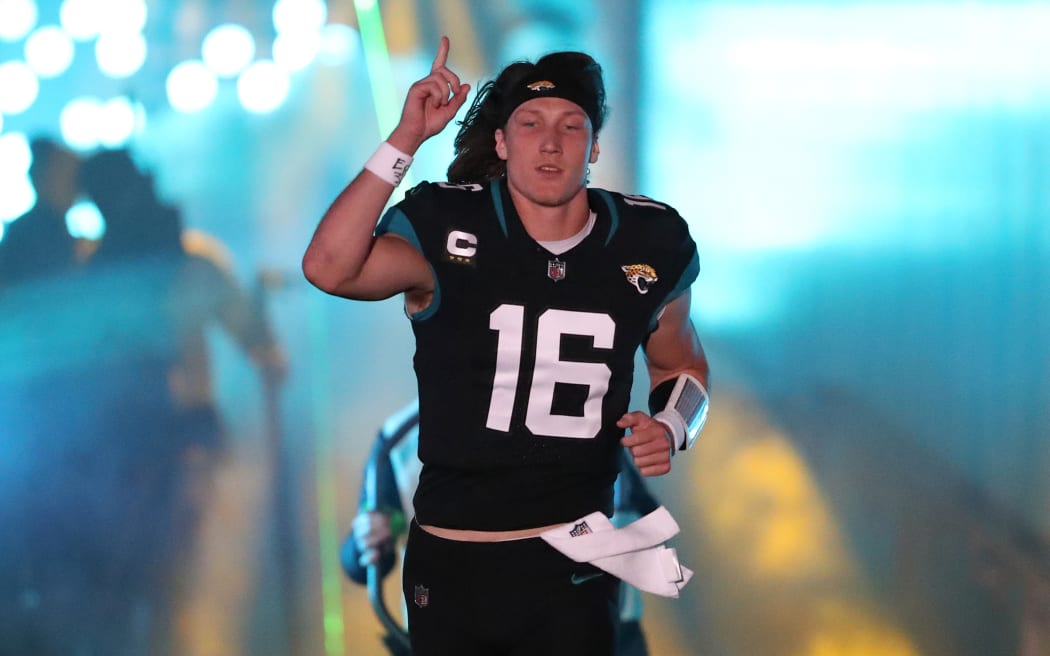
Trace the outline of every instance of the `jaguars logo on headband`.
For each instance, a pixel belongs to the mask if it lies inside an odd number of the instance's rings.
[[[555,83],[545,80],[541,80],[527,85],[527,88],[531,90],[536,92],[543,91],[552,90],[556,88]]]
[[[658,281],[657,273],[654,268],[647,264],[633,264],[620,267],[625,273],[627,281],[635,287],[640,294],[646,294],[651,286]]]

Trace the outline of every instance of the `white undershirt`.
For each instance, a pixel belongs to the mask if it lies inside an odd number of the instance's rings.
[[[553,254],[559,255],[571,249],[580,243],[591,233],[596,222],[596,213],[591,211],[587,222],[583,228],[576,234],[566,239],[551,241],[543,241],[537,240],[538,244]]]

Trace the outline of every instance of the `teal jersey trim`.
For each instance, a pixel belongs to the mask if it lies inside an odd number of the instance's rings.
[[[670,298],[676,297],[690,287],[697,278],[699,274],[700,269],[698,252],[695,249],[689,263],[683,272],[677,284],[671,293]]]
[[[392,207],[386,213],[381,220],[376,229],[375,234],[378,236],[388,233],[394,233],[404,238],[412,244],[414,248],[422,254],[423,251],[421,243],[413,227],[404,212],[396,207]]]
[[[666,307],[688,289],[697,278],[699,274],[699,259],[698,252],[694,251],[689,263],[683,272],[675,286],[653,314],[649,323],[649,328],[650,332],[656,329],[659,317]]]
[[[606,246],[610,243],[618,228],[620,220],[618,210],[611,195],[607,190],[601,189],[594,190],[604,202],[609,211],[610,223],[609,231],[605,241]]]
[[[507,223],[500,189],[502,182],[499,180],[495,180],[490,185],[490,191],[492,196],[492,200],[501,229],[505,237],[508,237]]]

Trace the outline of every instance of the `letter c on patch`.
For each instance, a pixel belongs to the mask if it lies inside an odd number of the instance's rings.
[[[455,256],[464,257],[472,257],[476,254],[477,248],[477,237],[470,233],[454,230],[449,233],[446,246],[448,253]]]

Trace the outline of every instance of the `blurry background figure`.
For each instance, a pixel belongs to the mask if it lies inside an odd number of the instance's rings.
[[[3,416],[14,420],[10,435],[15,449],[10,478],[5,477],[3,504],[15,509],[4,520],[3,534],[11,534],[16,575],[5,590],[4,617],[17,621],[3,642],[15,653],[52,654],[131,654],[147,652],[156,618],[158,577],[171,536],[164,532],[171,484],[161,463],[172,463],[175,415],[165,377],[176,360],[174,315],[155,288],[164,284],[162,274],[76,266],[72,239],[66,231],[64,213],[77,193],[75,173],[84,166],[63,153],[63,166],[37,189],[51,189],[39,196],[57,199],[38,219],[46,219],[50,237],[38,247],[51,253],[52,272],[4,289],[2,345],[16,364],[3,371]],[[151,209],[140,202],[138,211],[145,217]],[[34,169],[48,161],[47,156],[34,160]]]
[[[357,584],[367,584],[369,565],[376,565],[379,578],[385,578],[391,571],[397,558],[395,552],[403,553],[406,530],[414,515],[412,503],[422,466],[418,458],[419,408],[417,399],[389,417],[382,426],[376,438],[364,471],[358,514],[353,518],[351,530],[342,544],[341,561],[347,576]],[[621,471],[614,486],[614,513],[611,519],[617,527],[625,526],[656,509],[659,505],[625,449],[621,455]],[[620,623],[617,629],[616,656],[644,656],[649,653],[641,625],[642,595],[636,588],[624,583],[620,588]],[[389,635],[382,639],[393,656],[405,656],[411,653],[407,643]]]
[[[128,150],[100,151],[84,162],[81,184],[106,220],[106,235],[86,267],[110,296],[109,308],[127,304],[128,314],[121,323],[131,326],[146,308],[160,322],[154,331],[135,330],[135,334],[163,335],[173,349],[162,373],[166,402],[170,404],[170,421],[163,434],[164,443],[151,439],[153,458],[144,458],[142,471],[153,477],[152,483],[163,496],[152,511],[165,520],[155,524],[165,536],[163,555],[158,561],[157,615],[151,654],[172,651],[178,604],[184,597],[185,570],[190,566],[203,506],[208,502],[214,473],[229,448],[214,395],[208,339],[211,328],[217,328],[245,353],[269,382],[278,383],[286,372],[285,354],[275,339],[260,299],[241,288],[230,269],[228,256],[219,241],[201,232],[184,230],[179,210],[159,199],[152,174],[140,170]]]
[[[178,356],[167,376],[171,395],[193,445],[218,453],[223,449],[221,423],[216,411],[207,338],[207,329],[218,325],[269,378],[282,379],[286,370],[286,358],[274,335],[259,299],[242,288],[231,271],[230,256],[220,241],[201,231],[184,229],[180,211],[158,198],[152,175],[140,170],[128,150],[101,151],[84,162],[83,186],[106,220],[106,234],[88,266],[96,271],[136,271],[151,281],[166,284],[150,288],[151,292],[164,291],[155,300],[169,306]]]
[[[7,225],[4,237],[0,244],[0,287],[45,276],[67,274],[77,263],[78,252],[77,241],[68,231],[65,215],[78,197],[77,178],[80,162],[79,157],[69,149],[47,138],[40,137],[29,141],[32,161],[29,171],[30,179],[36,193],[36,203],[28,212]]]
[[[116,576],[108,552],[108,543],[98,539],[99,508],[90,501],[105,493],[105,485],[123,486],[115,462],[96,456],[102,434],[111,432],[103,417],[120,406],[106,385],[98,384],[106,375],[95,367],[96,346],[105,341],[105,335],[82,329],[83,321],[95,308],[80,281],[76,241],[67,230],[66,213],[78,195],[79,156],[51,140],[39,138],[30,141],[31,164],[28,173],[36,194],[36,203],[28,212],[9,224],[0,247],[0,396],[0,416],[4,417],[3,444],[7,452],[0,460],[0,547],[6,566],[0,570],[0,635],[6,651],[29,654],[90,653],[101,615],[113,608],[108,599],[93,595],[100,581]]]
[[[62,200],[38,218],[51,232],[52,274],[32,283],[8,286],[0,297],[0,412],[5,417],[4,446],[12,455],[0,465],[0,549],[9,565],[0,570],[0,634],[4,653],[101,655],[112,656],[179,653],[174,632],[183,576],[194,549],[202,505],[206,502],[212,473],[225,451],[224,431],[213,399],[207,332],[216,325],[274,380],[282,379],[286,362],[257,299],[242,290],[221,259],[215,242],[199,235],[184,242],[180,212],[157,197],[152,176],[139,170],[129,151],[100,151],[79,163],[61,150],[62,174],[53,173],[53,195]],[[74,176],[79,168],[80,189],[98,206],[106,225],[104,237],[89,260],[78,267],[61,208],[78,194]],[[63,232],[69,248],[55,244]]]

